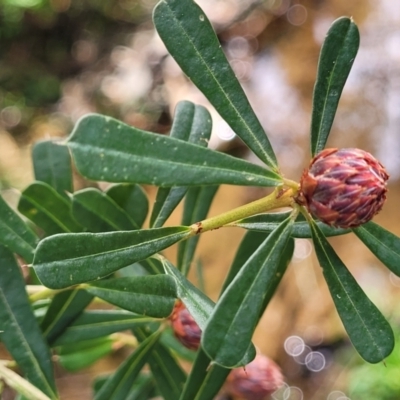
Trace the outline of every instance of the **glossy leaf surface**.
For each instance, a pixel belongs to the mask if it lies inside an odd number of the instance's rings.
[[[222,50],[217,37],[209,21],[200,7],[191,0],[166,0],[158,3],[154,11],[153,17],[156,28],[167,49],[190,79],[203,93],[233,130],[266,165],[274,169],[277,165],[274,153],[267,137],[260,123],[250,105],[247,98]]]
[[[72,218],[70,201],[66,199],[58,193],[50,186],[43,182],[34,182],[23,191],[18,206],[18,210],[25,216],[41,228],[49,235],[66,232],[79,232],[83,228]]]
[[[353,231],[382,263],[389,268],[392,272],[398,276],[400,276],[400,238],[376,224],[372,222],[369,222],[359,227],[353,229]]]
[[[148,205],[148,200],[147,196],[145,192],[139,185],[133,184],[117,184],[111,186],[106,192],[108,196],[126,212],[134,222],[137,227],[142,227],[147,215],[149,206]]]
[[[359,45],[359,32],[357,27],[351,18],[346,17],[342,17],[333,22],[332,26],[329,30],[322,47],[319,61],[316,84],[314,89],[312,118],[311,127],[311,152],[313,156],[320,152],[324,148],[330,132],[341,94],[357,53]]]
[[[80,224],[92,232],[101,232],[121,230],[133,230],[139,228],[126,212],[105,193],[95,188],[87,188],[75,193],[72,198],[72,215]]]
[[[155,345],[158,341],[160,337],[160,333],[155,333],[143,341],[135,350],[119,367],[113,374],[112,376],[108,378],[94,398],[94,400],[126,400],[135,380],[149,357]]]
[[[202,337],[202,345],[205,351],[212,360],[223,367],[235,367],[239,365],[249,345],[262,308],[264,296],[269,291],[269,285],[276,287],[276,274],[282,273],[277,270],[282,252],[285,248],[290,237],[292,221],[290,218],[285,221],[273,232],[267,238],[241,269],[222,295],[215,308]]]
[[[211,185],[224,183],[229,184],[251,186],[276,186],[282,181],[278,174],[256,165],[240,159],[193,144],[165,136],[140,130],[106,116],[91,114],[79,120],[68,142],[78,171],[88,179],[111,182],[121,182],[142,183],[164,187],[177,186],[188,186]]]
[[[82,312],[90,303],[94,297],[85,291],[74,289],[76,290],[68,290],[55,295],[41,323],[41,327],[44,336],[49,344],[53,345],[56,340],[65,330]]]
[[[186,196],[182,221],[182,225],[190,225],[206,218],[218,188],[218,186],[204,186],[200,187],[190,188]],[[183,242],[179,243],[178,248],[177,264],[179,269],[186,275],[188,274],[200,237],[199,235],[196,235]]]
[[[155,346],[148,359],[148,362],[156,384],[164,400],[178,400],[186,380],[186,375],[168,348],[167,348],[159,342]],[[134,328],[133,331],[138,340],[142,341],[151,335],[152,330],[148,330],[145,328]]]
[[[85,289],[90,293],[110,303],[118,306],[122,308],[139,314],[157,318],[162,318],[167,317],[171,314],[177,295],[175,280],[166,275],[153,275],[149,276],[141,276],[133,278],[128,277],[105,280],[93,283]]]
[[[394,345],[394,338],[392,330],[389,324],[380,312],[364,293],[354,278],[347,269],[316,225],[312,224],[313,239],[317,256],[321,266],[332,297],[340,317],[352,343],[361,356],[367,361],[371,363],[376,363],[381,361],[392,352]]]
[[[2,342],[5,346],[22,371],[26,379],[37,387],[48,396],[53,399],[57,398],[54,380],[52,363],[49,349],[46,344],[33,313],[25,291],[25,283],[17,263],[12,253],[5,246],[0,245],[0,337]]]
[[[0,195],[0,243],[24,258],[27,262],[32,263],[34,251],[38,242],[38,238],[19,216],[4,200]]]
[[[176,108],[173,124],[171,130],[170,137],[190,142],[201,146],[206,147],[211,134],[212,126],[212,122],[210,114],[204,107],[196,105],[187,101],[181,101]],[[150,221],[150,227],[161,227],[185,195],[188,189],[187,187],[173,187],[171,188],[159,188],[157,194]]]
[[[127,232],[115,232],[95,234],[91,233],[69,234],[51,236],[40,242],[35,255],[33,266],[40,280],[45,286],[55,289],[63,288],[80,283],[96,280],[104,277],[126,266],[145,259],[177,242],[187,236],[189,231],[187,227],[173,227]]]
[[[260,214],[246,218],[234,223],[234,225],[245,229],[269,233],[276,229],[282,221],[288,218],[291,212],[283,212]],[[311,238],[312,236],[311,230],[309,224],[301,214],[297,218],[293,226],[292,237],[299,238]],[[351,229],[336,228],[328,226],[320,221],[315,221],[319,228],[326,237],[342,235],[351,232]]]
[[[62,335],[55,341],[54,346],[75,343],[81,341],[90,340],[109,335],[113,333],[130,329],[135,326],[150,323],[153,319],[150,317],[139,315],[123,310],[92,310],[88,311],[85,311],[75,319],[73,323],[69,325]]]
[[[46,183],[55,189],[63,197],[68,198],[67,193],[73,193],[72,173],[71,160],[68,148],[66,146],[51,140],[36,142],[32,151],[33,164],[35,179]]]

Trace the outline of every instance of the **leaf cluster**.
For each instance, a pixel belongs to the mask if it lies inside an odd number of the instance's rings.
[[[33,148],[35,181],[21,193],[18,209],[24,220],[0,198],[0,338],[22,371],[26,381],[11,380],[22,394],[31,383],[42,395],[32,394],[30,398],[58,399],[50,352],[56,352],[60,363],[69,370],[81,369],[114,350],[116,345],[131,345],[135,349],[114,373],[94,383],[94,399],[145,399],[158,394],[168,400],[210,400],[220,389],[232,368],[245,365],[255,357],[255,349],[251,341],[255,327],[277,288],[292,257],[295,237],[312,239],[329,291],[351,341],[361,356],[370,363],[380,362],[391,353],[394,343],[391,327],[374,304],[370,301],[329,243],[326,237],[354,232],[393,273],[400,275],[399,238],[372,222],[351,230],[332,228],[312,219],[304,208],[294,204],[289,212],[262,213],[253,205],[204,221],[219,185],[226,184],[275,188],[273,207],[279,206],[278,193],[296,190],[296,186],[281,175],[273,149],[245,94],[228,63],[210,23],[198,5],[190,0],[164,0],[154,10],[154,23],[169,52],[235,132],[258,157],[263,165],[257,165],[207,148],[212,126],[210,115],[204,107],[185,101],[178,104],[170,136],[163,136],[135,128],[103,115],[88,115],[80,120],[66,142],[42,141]],[[333,22],[322,48],[314,93],[311,129],[311,151],[313,156],[325,147],[341,94],[359,45],[358,29],[352,20],[344,17]],[[216,304],[186,278],[192,265],[202,226],[212,229],[226,225],[247,229]],[[183,349],[165,326],[177,298],[182,300],[203,332],[201,346],[196,353]],[[73,192],[71,156],[77,171],[87,179],[112,183],[105,192],[93,187]],[[31,281],[49,288],[28,297],[15,253],[33,266],[29,270]],[[182,200],[184,207],[181,226],[164,227],[165,222]],[[141,184],[158,186],[158,192],[150,214],[148,198]],[[162,255],[162,250],[178,243],[178,255],[176,265]],[[87,306],[99,299],[116,307],[93,311]],[[178,361],[179,357],[194,360],[188,377]],[[2,363],[0,377],[7,378]],[[134,336],[121,334],[130,329]],[[150,220],[148,228],[142,228],[146,220]],[[150,373],[142,368],[149,364]]]

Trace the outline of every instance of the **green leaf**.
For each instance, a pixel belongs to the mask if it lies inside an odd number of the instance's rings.
[[[200,187],[190,188],[186,196],[182,220],[182,224],[186,225],[190,225],[201,220],[205,219],[208,213],[215,195],[218,189],[218,186],[204,186]],[[177,266],[186,276],[190,269],[200,236],[196,235],[183,242],[179,243],[178,247]]]
[[[100,359],[113,352],[113,339],[106,337],[78,343],[62,346],[59,349],[59,355],[58,359],[63,368],[72,372],[88,367]]]
[[[145,376],[142,380],[140,375],[139,379],[136,379],[135,383],[126,400],[147,400],[152,399],[157,397],[157,394],[154,380],[152,376]]]
[[[255,215],[238,221],[231,225],[250,230],[269,233],[276,229],[282,221],[289,217],[291,211],[286,212],[281,212],[261,214]],[[297,218],[293,227],[292,233],[292,237],[301,238],[311,238],[312,236],[310,226],[301,213]],[[319,221],[315,221],[319,228],[326,237],[342,235],[351,232],[351,229],[347,229],[331,227]]]
[[[122,308],[139,314],[157,318],[161,318],[168,317],[172,312],[177,295],[176,290],[175,280],[167,275],[153,275],[149,276],[142,276],[131,278],[128,277],[105,280],[94,283],[84,288],[90,293],[110,303],[118,306]]]
[[[215,304],[205,294],[195,287],[192,283],[187,280],[185,276],[166,259],[162,258],[163,265],[165,270],[165,273],[175,279],[177,286],[177,292],[178,298],[182,300],[191,315],[199,326],[201,330],[205,329],[209,318],[212,313]]]
[[[50,400],[50,398],[41,391],[35,386],[23,378],[17,373],[10,369],[6,367],[5,362],[0,361],[0,379],[5,382],[8,386],[24,397],[25,400]],[[0,392],[1,395],[1,389]]]
[[[153,318],[135,314],[124,310],[95,310],[91,311],[85,311],[74,320],[68,327],[61,336],[58,337],[53,346],[69,344],[87,340],[95,339],[101,337],[125,330],[130,329],[135,326],[148,323],[153,321]]]
[[[130,217],[132,221],[134,221],[135,225],[141,228],[147,216],[148,210],[148,199],[146,194],[142,188],[138,185],[134,184],[117,184],[109,187],[109,189],[105,193],[118,204]]]
[[[358,237],[372,252],[376,257],[396,275],[400,276],[400,238],[376,224],[372,222],[369,222],[359,227],[352,230]]]
[[[176,107],[174,121],[171,130],[170,137],[188,141],[206,148],[211,134],[212,126],[212,122],[210,114],[204,107],[196,105],[187,101],[180,101]],[[188,189],[187,187],[173,187],[171,188],[159,188],[157,194],[150,221],[150,227],[161,227],[185,195]]]
[[[359,33],[357,27],[351,18],[343,17],[334,21],[328,32],[321,51],[318,68],[316,84],[314,89],[312,118],[311,125],[311,152],[313,156],[320,152],[325,146],[335,115],[341,94],[357,53],[359,45]]]
[[[82,312],[90,303],[93,298],[93,296],[84,291],[75,289],[62,292],[55,295],[41,323],[43,334],[49,344],[53,345],[56,340],[67,328]]]
[[[246,96],[226,58],[216,35],[209,21],[200,7],[191,0],[167,0],[159,2],[154,11],[153,19],[157,30],[166,47],[185,73],[191,80],[203,93],[233,130],[263,162],[273,169],[277,169],[276,158],[269,141]]]
[[[57,235],[46,238],[40,242],[36,251],[33,266],[40,280],[45,286],[55,289],[63,288],[81,283],[100,279],[126,266],[145,259],[158,252],[185,238],[191,231],[186,227],[169,227],[156,229],[122,232],[100,233],[99,234],[87,233]]]
[[[313,222],[312,226],[313,240],[317,256],[321,266],[332,297],[340,317],[352,343],[363,359],[371,363],[376,363],[381,361],[392,352],[394,345],[394,338],[392,330],[389,324],[377,308],[368,298],[330,245],[317,226]]]
[[[18,205],[18,210],[25,216],[41,228],[49,235],[66,232],[78,232],[82,230],[81,226],[72,218],[71,211],[71,202],[63,197],[47,184],[42,182],[34,182],[23,191]]]
[[[87,188],[75,193],[72,198],[72,213],[74,218],[83,226],[92,232],[101,232],[121,230],[132,230],[140,228],[121,207],[105,193],[95,188]]]
[[[35,179],[46,183],[52,187],[62,196],[68,199],[67,193],[73,193],[72,171],[70,154],[67,147],[52,140],[47,140],[35,143],[32,154]]]
[[[68,141],[76,167],[80,173],[88,179],[112,182],[125,182],[149,184],[163,187],[213,185],[222,183],[249,186],[278,186],[281,182],[281,177],[276,173],[243,160],[190,143],[169,137],[140,130],[122,123],[109,117],[94,114],[83,117],[77,124]]]
[[[248,231],[243,238],[237,251],[227,276],[224,282],[223,286],[221,290],[221,295],[226,289],[243,266],[265,240],[269,233],[253,231]],[[285,219],[290,216],[290,212],[286,213],[282,213],[287,217]]]
[[[164,330],[160,341],[163,345],[171,350],[175,354],[176,354],[179,359],[185,360],[193,363],[196,357],[196,351],[189,349],[180,342],[176,337],[171,327]]]
[[[273,232],[267,238],[241,269],[222,295],[215,308],[202,335],[202,345],[204,350],[215,363],[228,368],[239,366],[242,359],[248,348],[262,308],[265,294],[277,286],[276,280],[281,278],[282,272],[278,270],[282,253],[286,246],[290,237],[293,221],[289,217]]]
[[[191,371],[179,400],[206,400],[213,399],[217,394],[224,383],[231,370],[220,366],[216,364],[210,364],[211,360],[201,348],[199,350]]]
[[[160,256],[159,256],[163,263],[166,274],[174,277],[177,285],[178,298],[182,300],[191,315],[203,332],[206,328],[209,320],[215,306],[214,302],[207,297],[204,293],[197,288],[176,268],[166,259]],[[247,350],[242,359],[240,364],[244,365],[250,362],[255,357],[255,349],[251,342]]]
[[[164,400],[177,400],[181,393],[187,376],[169,350],[159,342],[155,346],[148,359],[148,363],[157,386]],[[137,327],[132,330],[137,338],[141,342],[151,335],[152,331],[145,328]]]
[[[126,359],[115,372],[104,384],[93,400],[126,400],[129,393],[135,380],[138,376],[140,372],[158,341],[160,337],[161,332],[156,332],[141,343],[131,355],[131,356]]]
[[[23,372],[25,378],[52,399],[57,399],[53,373],[53,368],[49,349],[46,344],[40,330],[33,313],[26,294],[24,281],[19,267],[12,253],[6,248],[0,245],[0,339]]]
[[[33,259],[34,249],[36,248],[38,241],[37,237],[19,216],[4,200],[0,195],[0,243],[24,258],[29,263],[31,263]]]

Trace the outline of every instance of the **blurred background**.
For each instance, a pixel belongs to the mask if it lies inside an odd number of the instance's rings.
[[[92,112],[107,114],[139,128],[164,134],[169,132],[174,109],[178,101],[185,99],[207,106],[215,123],[210,147],[257,162],[247,150],[170,57],[154,29],[150,16],[156,0],[0,0],[0,188],[5,198],[12,203],[18,200],[18,192],[33,180],[30,152],[32,143],[41,139],[67,136],[76,122],[82,115]],[[332,21],[343,15],[352,16],[360,29],[361,43],[359,52],[344,90],[329,142],[329,147],[360,147],[372,153],[385,165],[391,176],[387,203],[376,221],[400,236],[400,2],[391,0],[198,0],[214,26],[226,54],[245,90],[272,143],[283,171],[288,178],[298,180],[310,156],[308,143],[312,96],[320,47]],[[385,364],[368,365],[359,358],[351,347],[334,308],[309,240],[297,240],[294,258],[276,294],[257,329],[254,340],[259,350],[279,363],[286,378],[285,391],[277,394],[275,399],[340,400],[400,400],[400,343]],[[400,280],[383,267],[358,239],[351,235],[332,239],[333,245],[365,291],[391,322],[400,342]],[[231,228],[208,233],[201,239],[197,257],[202,262],[206,293],[215,300],[243,234],[239,229]],[[91,377],[113,370],[125,354],[118,352],[73,375],[59,368],[57,372],[61,397],[66,400],[91,398]],[[218,192],[211,214],[222,212],[265,195],[262,189],[223,187]],[[170,225],[180,223],[179,211],[168,220]],[[154,197],[154,188],[148,187],[149,196]],[[195,284],[199,278],[193,274]]]

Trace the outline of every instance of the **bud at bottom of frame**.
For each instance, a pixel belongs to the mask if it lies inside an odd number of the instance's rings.
[[[272,360],[265,356],[260,354],[257,354],[254,360],[246,366],[232,370],[228,377],[226,385],[226,391],[236,399],[249,400],[265,400],[280,387],[283,385],[283,376],[279,367]]]
[[[201,334],[201,330],[185,306],[179,299],[176,303],[170,318],[172,328],[175,336],[183,345],[189,349],[193,350],[197,350],[200,346]]]
[[[299,194],[296,200],[300,205],[305,205],[312,216],[331,226],[343,228],[350,228],[359,226],[369,221],[381,210],[386,199],[386,184],[389,176],[382,164],[369,153],[355,148],[346,148],[344,149],[326,149],[315,156],[301,177]]]

